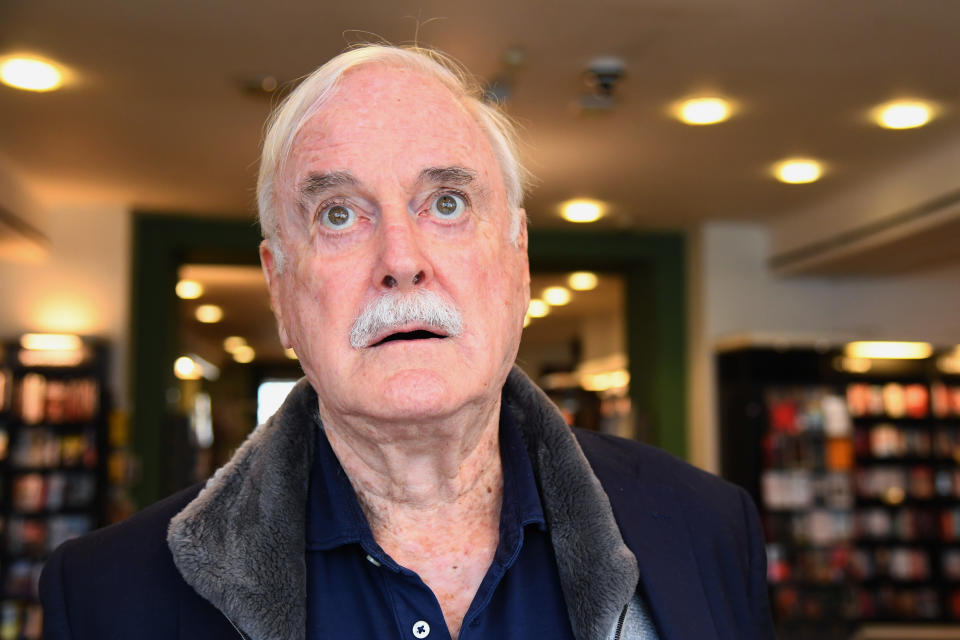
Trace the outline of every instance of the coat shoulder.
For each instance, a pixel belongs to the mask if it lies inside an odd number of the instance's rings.
[[[606,487],[608,481],[616,483],[668,485],[680,494],[693,499],[699,498],[709,500],[720,498],[740,500],[741,488],[711,473],[697,467],[663,450],[649,444],[605,434],[578,429],[574,429],[578,441],[593,469]]]
[[[103,571],[105,564],[114,565],[121,559],[145,561],[161,559],[169,555],[166,543],[167,528],[171,518],[184,508],[199,492],[203,485],[196,485],[167,497],[142,510],[124,521],[99,529],[66,543],[56,550],[55,555],[59,554],[70,558],[74,561],[97,566]]]
[[[175,630],[152,621],[166,620],[174,624],[187,586],[174,565],[165,539],[170,519],[196,496],[202,486],[196,485],[158,502],[122,522],[97,530],[61,545],[47,561],[40,582],[40,594],[44,609],[45,637],[100,638],[135,637],[123,634],[136,632],[138,637],[151,638],[170,633],[165,637],[176,637]]]
[[[744,528],[755,512],[752,500],[743,489],[713,474],[696,467],[659,448],[637,441],[576,429],[576,436],[594,472],[611,501],[618,521],[634,516],[631,512],[638,491],[670,501],[673,508],[680,508],[693,523],[705,531],[710,530],[736,532],[737,537],[744,538],[748,535]]]

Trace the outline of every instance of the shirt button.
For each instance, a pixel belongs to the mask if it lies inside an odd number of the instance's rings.
[[[420,639],[426,638],[430,632],[430,628],[429,624],[425,621],[421,620],[414,623],[412,630],[412,632],[415,638]]]

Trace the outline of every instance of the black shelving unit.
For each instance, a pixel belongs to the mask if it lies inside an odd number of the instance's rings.
[[[3,399],[0,403],[0,596],[0,638],[41,638],[41,613],[36,586],[46,557],[61,543],[105,524],[107,432],[107,417],[110,404],[106,389],[107,349],[101,342],[85,341],[69,364],[54,365],[31,356],[15,342],[5,343],[1,363]]]
[[[871,360],[870,370],[853,373],[845,369],[838,350],[751,348],[719,354],[717,361],[721,423],[722,470],[725,476],[747,488],[760,507],[768,545],[768,578],[779,638],[847,638],[862,623],[960,623],[960,378],[941,375],[932,359],[916,361]]]

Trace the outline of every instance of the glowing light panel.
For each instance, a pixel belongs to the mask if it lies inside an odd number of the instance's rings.
[[[552,306],[562,306],[568,304],[571,299],[571,294],[569,290],[561,286],[552,286],[545,289],[542,294],[542,299],[548,304]]]
[[[565,202],[561,207],[561,215],[566,221],[577,223],[589,223],[597,221],[604,215],[605,209],[604,204],[596,200],[584,199],[576,199]]]
[[[896,101],[879,106],[875,111],[874,120],[882,127],[890,129],[908,129],[922,127],[932,119],[932,110],[929,104],[921,101]]]
[[[682,101],[677,110],[677,117],[687,125],[707,125],[720,123],[728,119],[731,114],[731,108],[729,102],[719,97],[701,97]]]
[[[791,184],[807,184],[819,180],[823,172],[822,164],[814,160],[797,158],[795,159],[788,159],[776,164],[774,168],[774,173],[778,180],[784,183]]]
[[[8,58],[0,62],[0,81],[13,88],[37,92],[43,92],[55,90],[62,86],[63,80],[63,73],[54,64],[38,58],[17,56]]]
[[[569,274],[567,282],[571,289],[578,291],[586,291],[594,289],[598,286],[598,277],[592,272],[581,271]]]
[[[211,304],[199,305],[194,313],[196,318],[199,322],[209,324],[216,323],[222,320],[223,314],[222,308],[216,305]]]
[[[177,284],[175,290],[178,297],[182,299],[196,299],[202,296],[204,289],[203,285],[198,281],[186,279],[181,279]]]
[[[933,349],[931,343],[920,342],[873,341],[860,341],[846,344],[845,353],[850,358],[900,359],[924,359],[931,356]]]
[[[544,317],[549,314],[550,310],[548,304],[542,300],[535,298],[530,300],[527,313],[532,318],[539,318]]]

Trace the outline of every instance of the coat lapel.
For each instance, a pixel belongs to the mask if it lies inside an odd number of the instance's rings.
[[[571,431],[553,404],[520,370],[515,368],[508,377],[503,396],[514,417],[528,451],[538,484],[572,628],[577,640],[602,640],[608,638],[624,608],[636,592],[638,581],[637,561],[625,544],[611,510],[610,502]]]
[[[258,426],[229,462],[214,475],[196,498],[171,520],[167,538],[174,562],[187,583],[246,634],[255,639],[302,640],[305,635],[306,606],[305,523],[306,499],[318,419],[316,394],[304,378],[290,394],[280,410],[264,424]]]
[[[608,492],[615,513],[630,514],[630,517],[618,519],[618,523],[628,545],[635,554],[639,567],[641,589],[657,627],[661,640],[676,640],[692,638],[705,639],[717,637],[699,569],[693,552],[694,546],[686,520],[676,498],[673,488],[667,485],[645,484],[642,489],[628,492]]]

